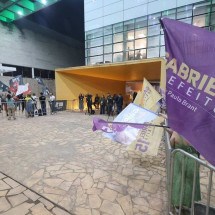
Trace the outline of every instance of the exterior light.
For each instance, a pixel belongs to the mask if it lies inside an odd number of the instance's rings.
[[[45,0],[41,0],[42,4],[46,5],[47,3],[47,1]]]
[[[21,16],[23,15],[23,12],[21,11],[16,12]]]

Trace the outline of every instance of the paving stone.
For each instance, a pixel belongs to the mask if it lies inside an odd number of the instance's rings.
[[[52,212],[56,215],[72,215],[63,210],[57,207],[56,207],[52,209]]]
[[[0,213],[3,212],[4,212],[10,209],[11,207],[9,203],[5,197],[1,197],[0,200]]]
[[[20,185],[15,181],[10,178],[6,177],[8,178],[4,178],[3,181],[5,182],[13,188],[17,187],[18,186]]]
[[[0,179],[2,179],[6,177],[4,174],[0,173]]]
[[[39,201],[44,204],[47,209],[50,210],[55,206],[50,202],[43,198],[40,198]]]
[[[96,209],[92,209],[92,215],[100,215],[100,212],[97,210]]]
[[[6,195],[8,191],[9,190],[3,190],[1,191],[0,192],[0,197],[6,196]]]
[[[117,201],[120,205],[126,215],[133,215],[133,208],[131,198],[128,194],[127,196],[124,196],[120,198],[117,198]]]
[[[158,192],[159,186],[158,184],[145,183],[144,186],[144,191],[150,193],[154,193]]]
[[[60,178],[64,180],[72,182],[78,177],[79,173],[64,173],[66,174],[62,174],[58,175],[58,178]]]
[[[49,172],[52,171],[54,171],[59,170],[61,167],[61,165],[53,165],[55,166],[50,166],[45,169]]]
[[[20,205],[13,208],[12,208],[6,212],[1,215],[26,215],[29,211],[30,208],[34,206],[34,204],[26,203],[24,203]]]
[[[39,170],[35,173],[29,178],[25,180],[25,183],[27,187],[32,187],[32,186],[40,181],[44,173],[44,169],[41,169]]]
[[[0,180],[0,192],[2,190],[6,190],[11,188],[9,185],[4,182],[5,181]]]
[[[115,201],[115,200],[117,196],[117,192],[108,188],[105,188],[101,194],[100,196],[102,196],[100,197],[106,200],[113,201],[111,202]]]
[[[101,206],[101,202],[102,202],[98,195],[90,195],[88,196],[89,198],[89,204],[91,208],[99,208]]]
[[[136,198],[132,198],[132,200],[135,204],[144,206],[149,207],[149,204],[145,198],[134,197]]]
[[[29,210],[31,210],[33,215],[40,215],[38,214],[45,215],[52,215],[52,213],[47,210],[42,203],[38,203],[38,204],[34,206]]]
[[[56,187],[60,185],[63,181],[62,179],[44,179],[43,182],[48,185],[52,187]]]
[[[88,189],[92,187],[94,183],[93,179],[90,175],[86,175],[81,181],[81,186],[82,184],[83,189]]]
[[[33,201],[35,201],[40,198],[40,196],[33,192],[29,190],[27,190],[23,192],[25,195]]]
[[[109,175],[109,173],[105,171],[98,169],[94,169],[93,178],[96,179],[101,178],[105,176]]]
[[[91,210],[90,209],[82,208],[76,208],[75,213],[78,215],[91,215]]]
[[[12,189],[8,192],[7,196],[20,194],[21,193],[27,189],[23,186],[21,185],[17,186],[16,188]]]
[[[18,205],[28,200],[28,199],[25,195],[21,193],[22,194],[20,194],[13,196],[9,196],[8,199],[12,205],[13,207]]]
[[[111,215],[124,215],[124,213],[121,208],[118,204],[115,204],[109,201],[105,200],[104,200],[101,206],[100,211]]]

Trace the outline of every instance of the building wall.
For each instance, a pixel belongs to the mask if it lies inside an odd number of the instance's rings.
[[[77,41],[59,34],[53,31],[26,20],[22,20],[21,24],[6,24],[0,23],[0,63],[37,68],[49,70],[53,70],[57,68],[73,66],[77,66],[84,65],[84,45]]]
[[[105,26],[117,23],[117,22],[126,21],[135,18],[148,15],[166,10],[170,10],[170,9],[183,6],[202,1],[203,0],[84,0],[85,12],[85,31],[87,31]]]

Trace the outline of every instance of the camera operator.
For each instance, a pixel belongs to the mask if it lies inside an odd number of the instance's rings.
[[[88,93],[86,96],[85,94],[88,111],[88,113],[91,114],[92,112],[92,95]]]

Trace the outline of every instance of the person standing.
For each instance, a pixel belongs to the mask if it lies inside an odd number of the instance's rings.
[[[116,104],[117,106],[117,114],[118,114],[122,111],[123,101],[123,97],[120,93],[117,98]]]
[[[52,114],[56,113],[55,108],[55,96],[51,93],[50,92],[49,103],[50,101],[51,114],[54,115]]]
[[[41,91],[39,99],[40,102],[42,115],[46,115],[46,98],[43,94]]]
[[[100,99],[100,114],[105,114],[106,100],[104,94]]]
[[[113,116],[113,97],[109,94],[111,93],[108,93],[107,100],[107,113],[109,117],[111,113]]]
[[[82,113],[83,112],[84,106],[84,96],[81,92],[79,95],[79,109]]]
[[[91,114],[92,112],[92,95],[88,93],[86,96],[87,107],[88,109],[88,114]]]
[[[100,99],[97,93],[94,100],[94,105],[96,109],[99,109],[99,101]]]
[[[14,121],[16,119],[15,114],[15,101],[9,93],[6,98],[7,107],[8,115],[8,120],[12,119],[10,118],[13,117]]]

